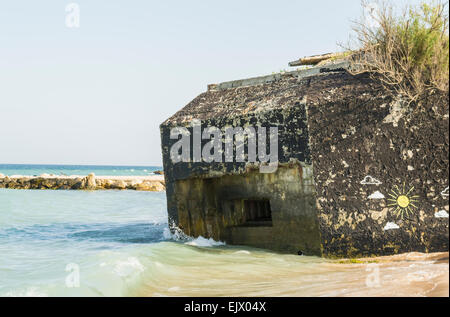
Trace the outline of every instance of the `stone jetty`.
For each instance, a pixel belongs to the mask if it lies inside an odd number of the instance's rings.
[[[0,188],[21,189],[32,189],[77,190],[106,190],[110,189],[123,190],[156,191],[165,191],[165,181],[163,175],[139,176],[96,176],[92,173],[86,176],[73,175],[71,176],[63,176],[44,174],[37,176],[26,176],[18,175],[6,176],[0,173]]]

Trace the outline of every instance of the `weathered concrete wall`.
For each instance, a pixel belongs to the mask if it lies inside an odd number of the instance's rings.
[[[309,255],[320,255],[320,240],[316,210],[312,170],[311,166],[302,166],[298,164],[290,164],[279,168],[275,173],[265,174],[256,170],[240,175],[228,175],[216,178],[194,178],[176,181],[175,187],[176,197],[176,206],[178,213],[178,225],[187,235],[210,237],[233,244],[241,244],[259,247],[263,247],[292,253],[296,253],[300,250]],[[272,222],[270,227],[265,226],[259,227],[245,226],[245,216],[239,203],[241,199],[270,199]],[[230,202],[234,205],[229,208]]]
[[[440,194],[448,186],[449,164],[449,116],[448,95],[436,95],[422,101],[422,108],[410,113],[402,108],[400,103],[387,96],[386,92],[365,76],[353,76],[344,73],[331,75],[324,78],[313,78],[308,82],[307,97],[308,121],[317,197],[323,252],[325,256],[353,257],[358,256],[383,255],[413,251],[425,252],[446,251],[449,243],[448,218],[449,205],[448,197]],[[404,194],[412,200],[407,208],[400,208],[397,201],[399,194]],[[360,184],[368,174],[382,183],[378,185]],[[444,217],[435,217],[439,211]]]
[[[204,118],[199,114],[202,127],[214,126],[223,129],[228,126],[237,127],[277,127],[279,140],[278,159],[282,166],[276,174],[261,174],[256,166],[237,162],[212,163],[200,162],[181,162],[174,164],[170,158],[170,148],[177,140],[170,140],[170,129],[177,125],[189,128],[192,142],[192,129],[189,122],[172,120],[161,125],[162,151],[166,185],[169,220],[182,227],[185,233],[192,236],[205,236],[235,244],[243,244],[269,248],[289,252],[303,251],[310,254],[320,254],[319,238],[311,169],[305,108],[295,91],[291,91],[292,83],[297,83],[294,77],[290,83],[282,82],[278,88],[271,84],[264,90],[248,87],[248,91],[231,92],[227,91],[221,93],[229,94],[221,99],[223,104],[227,99],[234,100],[237,96],[244,99],[243,104],[250,102],[257,104],[258,99],[263,100],[270,95],[272,90],[284,90],[276,101],[272,100],[262,107],[243,115],[239,115],[228,110],[225,115]],[[273,209],[273,228],[241,228],[242,220],[237,213],[221,219],[224,212],[221,201],[247,198],[268,198]],[[205,98],[216,100],[220,92],[208,92]],[[301,170],[300,161],[307,170],[303,175],[291,175]],[[248,153],[247,144],[244,152]],[[209,141],[204,139],[202,145]]]
[[[256,127],[260,126],[267,127],[278,127],[279,137],[279,148],[278,155],[280,163],[287,163],[292,160],[310,164],[310,152],[309,148],[305,107],[301,103],[295,94],[287,90],[285,95],[280,95],[280,107],[276,104],[272,103],[270,108],[237,116],[237,113],[231,113],[231,117],[227,115],[210,118],[202,118],[200,113],[197,117],[201,119],[201,127],[215,126],[221,129],[228,126],[237,127],[251,126]],[[161,125],[162,152],[167,194],[169,219],[177,224],[178,220],[178,212],[174,200],[177,195],[174,185],[175,180],[200,177],[219,177],[225,175],[238,175],[247,172],[246,163],[232,162],[214,162],[210,163],[202,162],[179,162],[175,164],[170,159],[170,148],[177,140],[170,139],[170,131],[173,127],[180,126],[188,128],[191,133],[191,144],[193,144],[192,135],[191,121],[184,122],[174,120]],[[248,92],[240,91],[225,97],[232,101],[236,94],[240,96],[246,95],[253,100],[265,98],[264,94],[260,96],[254,96],[258,91]],[[289,85],[284,83],[282,87],[275,88],[270,85],[271,89],[281,89]],[[209,99],[214,100],[220,97],[207,95]],[[268,89],[264,93],[270,96],[270,89]],[[295,107],[289,107],[290,103],[290,99]],[[202,146],[209,141],[203,140]],[[211,94],[216,96],[216,91]],[[246,142],[246,153],[248,151]]]

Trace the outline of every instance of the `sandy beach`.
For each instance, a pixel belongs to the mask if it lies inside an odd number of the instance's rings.
[[[298,257],[259,252],[250,250],[230,252],[223,251],[216,256],[193,250],[173,250],[186,253],[190,256],[180,263],[170,259],[173,246],[164,246],[164,250],[155,250],[156,254],[164,252],[167,262],[158,258],[158,265],[151,265],[151,272],[145,285],[135,295],[146,296],[251,296],[346,297],[449,297],[449,253],[408,253],[397,255],[372,258],[329,260],[312,257]]]
[[[343,264],[350,268],[355,265],[365,266],[366,276],[365,275],[367,289],[361,289],[358,293],[348,294],[350,296],[379,296],[390,297],[415,296],[438,297],[449,297],[449,252],[427,253],[412,252],[396,255],[371,258],[362,258],[355,261],[360,263]],[[351,262],[353,260],[341,260],[340,263]]]

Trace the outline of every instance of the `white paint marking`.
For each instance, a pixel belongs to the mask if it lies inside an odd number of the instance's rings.
[[[364,178],[360,183],[360,184],[365,185],[378,185],[382,184],[379,180],[369,175],[368,175],[364,177]]]
[[[377,191],[376,191],[373,193],[369,196],[368,195],[368,199],[384,199],[385,197],[381,192]]]
[[[395,229],[399,229],[399,226],[396,224],[392,222],[388,222],[383,229],[384,231],[389,230]]]
[[[444,210],[440,210],[440,211],[435,213],[434,216],[437,218],[449,218],[449,216],[448,212]]]

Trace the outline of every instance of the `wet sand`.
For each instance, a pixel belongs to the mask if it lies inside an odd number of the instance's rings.
[[[364,267],[366,274],[361,277],[365,279],[367,287],[352,291],[341,295],[346,296],[369,296],[400,297],[404,296],[449,297],[449,252],[424,254],[424,253],[412,252],[391,256],[357,259],[363,263],[353,264],[342,264],[345,260],[340,262],[341,265],[345,265],[347,269],[351,271],[357,265],[356,275],[361,274],[360,269]],[[352,286],[361,281],[357,278],[347,286]],[[376,278],[377,273],[379,277],[378,282]]]
[[[152,249],[152,256],[156,258],[147,264],[146,275],[142,278],[145,282],[131,295],[148,296],[250,296],[344,297],[449,297],[449,252],[428,254],[418,253],[410,253],[376,258],[329,260],[316,257],[282,255],[260,250],[230,248],[207,250],[188,250],[166,245]]]

